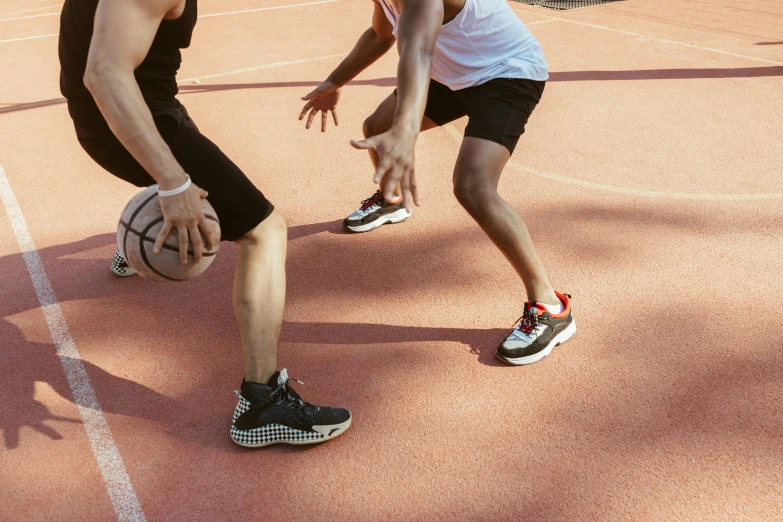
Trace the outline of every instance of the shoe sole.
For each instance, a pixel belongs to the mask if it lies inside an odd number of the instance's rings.
[[[112,267],[110,269],[113,274],[119,277],[129,277],[135,275],[136,275],[136,271],[132,270],[126,270],[122,272],[116,270]]]
[[[257,444],[250,444],[237,441],[232,436],[232,441],[236,444],[243,447],[254,448],[264,447],[276,444],[303,445],[319,444],[335,438],[345,433],[351,424],[353,418],[349,418],[348,420],[340,424],[325,426],[313,426],[313,429],[325,435],[325,438],[302,441],[290,441],[280,440]]]
[[[382,217],[370,223],[364,224],[365,225],[352,226],[344,224],[344,228],[352,232],[357,233],[365,232],[373,230],[383,225],[400,223],[408,220],[413,213],[401,216],[403,217],[394,217],[399,211]]]
[[[507,358],[496,351],[496,356],[501,360],[512,365],[522,365],[531,364],[539,361],[551,353],[554,348],[567,341],[576,333],[576,326],[575,321],[572,320],[571,324],[559,334],[553,338],[547,346],[541,351],[535,354],[518,358]]]

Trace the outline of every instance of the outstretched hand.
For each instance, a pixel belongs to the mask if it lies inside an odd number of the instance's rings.
[[[419,202],[414,170],[415,157],[414,148],[417,134],[392,128],[385,133],[360,141],[351,141],[352,146],[358,149],[366,150],[371,149],[375,151],[378,156],[378,165],[374,177],[374,182],[379,184],[381,192],[387,200],[395,199],[394,193],[398,186],[401,190],[405,209],[410,211],[412,203],[418,206]]]
[[[308,111],[310,111],[305,127],[309,130],[318,112],[321,112],[321,130],[325,133],[327,122],[327,114],[331,110],[335,126],[339,125],[335,109],[340,97],[340,88],[328,80],[322,83],[314,90],[301,98],[307,102],[299,116],[300,121],[304,118]]]

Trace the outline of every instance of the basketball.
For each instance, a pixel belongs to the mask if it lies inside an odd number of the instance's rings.
[[[117,241],[121,254],[132,268],[140,275],[149,280],[162,282],[173,281],[185,281],[193,278],[204,272],[214,260],[217,250],[208,251],[205,244],[201,262],[195,263],[191,242],[189,243],[188,264],[181,264],[179,260],[178,231],[174,228],[164,243],[159,254],[153,253],[153,247],[164,220],[157,191],[158,187],[154,185],[142,191],[132,198],[123,211],[117,228]],[[221,237],[218,217],[207,200],[201,199],[208,226],[214,227],[217,237]]]

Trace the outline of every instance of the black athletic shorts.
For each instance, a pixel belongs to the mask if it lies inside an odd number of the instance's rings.
[[[514,79],[498,78],[479,85],[456,91],[434,80],[430,83],[425,115],[439,126],[443,125],[467,115],[469,119],[464,136],[489,140],[503,145],[512,153],[533,110],[540,100],[544,90],[545,82],[526,79]]]
[[[213,143],[201,134],[183,107],[156,112],[153,117],[160,134],[169,146],[174,156],[196,185],[208,192],[208,200],[215,210],[220,221],[222,240],[229,241],[237,240],[253,229],[270,215],[274,207],[235,164]],[[155,184],[154,180],[123,146],[110,131],[91,134],[77,128],[80,145],[98,164],[112,174],[138,187],[145,187]]]

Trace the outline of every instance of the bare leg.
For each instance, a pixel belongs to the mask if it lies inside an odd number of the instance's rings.
[[[508,149],[497,143],[477,138],[465,137],[461,147],[454,173],[454,192],[458,200],[510,262],[521,278],[527,291],[528,299],[547,304],[555,304],[559,303],[538,255],[527,227],[516,211],[498,195],[497,188],[501,174],[510,156]]]
[[[287,228],[283,218],[275,209],[269,217],[237,241],[239,251],[233,290],[233,308],[240,334],[244,359],[245,379],[251,382],[266,383],[277,369],[277,349],[282,322],[286,288],[285,266],[287,241]]]
[[[375,112],[364,121],[363,128],[363,132],[365,139],[387,132],[393,124],[397,105],[397,96],[393,93],[378,106]],[[422,121],[421,132],[438,126],[434,122],[425,116]],[[377,154],[374,150],[370,149],[368,151],[374,167],[378,166],[378,158]],[[395,196],[400,196],[401,192],[399,186],[395,191]]]

